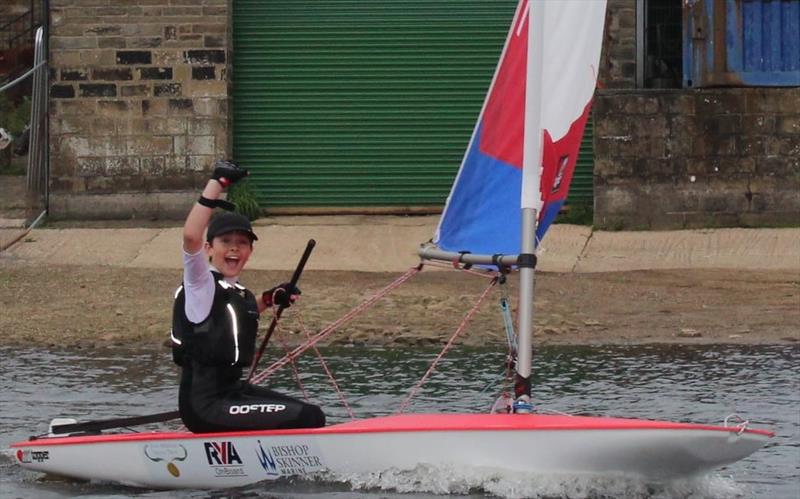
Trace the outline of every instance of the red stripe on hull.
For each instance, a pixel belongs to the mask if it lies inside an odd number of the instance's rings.
[[[530,431],[611,430],[707,430],[737,433],[739,428],[695,424],[631,419],[550,415],[453,414],[410,414],[404,415],[372,418],[344,423],[322,428],[254,431],[199,434],[184,432],[156,432],[47,438],[11,444],[11,448],[120,442],[199,439],[278,435],[321,435],[390,432],[455,431]],[[766,430],[748,429],[744,432],[772,437],[774,433]]]

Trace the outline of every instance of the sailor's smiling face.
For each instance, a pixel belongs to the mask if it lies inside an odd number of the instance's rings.
[[[244,266],[248,260],[253,250],[252,241],[249,235],[245,232],[237,231],[233,231],[214,237],[210,243],[206,241],[205,246],[206,252],[210,259],[211,264],[226,277],[237,277],[241,272]]]

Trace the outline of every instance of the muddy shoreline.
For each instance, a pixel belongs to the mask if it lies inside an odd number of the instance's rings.
[[[755,344],[800,342],[800,272],[708,270],[693,269],[592,273],[538,273],[536,285],[536,344],[565,344],[722,343]],[[83,265],[52,265],[6,260],[0,262],[0,327],[4,332],[0,344],[33,344],[57,348],[61,346],[163,344],[169,332],[172,294],[180,278],[180,270],[159,270]],[[328,343],[340,345],[439,345],[445,343],[486,286],[488,280],[455,272],[428,271],[421,273],[333,335]],[[297,344],[304,338],[303,325],[312,333],[329,324],[397,278],[400,274],[339,271],[307,271],[302,279],[302,304],[285,312],[279,335],[286,344]],[[493,290],[457,343],[468,345],[505,344],[505,337],[497,290]],[[288,278],[287,272],[247,270],[243,281],[253,290],[262,290]],[[509,279],[509,296],[516,296],[515,277]],[[270,321],[262,319],[262,329]]]

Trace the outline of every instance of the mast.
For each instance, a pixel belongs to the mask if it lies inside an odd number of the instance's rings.
[[[540,184],[540,170],[542,163],[542,129],[541,125],[543,58],[544,50],[545,2],[529,2],[528,59],[526,81],[523,158],[521,201],[521,250],[518,259],[518,266],[520,270],[517,361],[514,387],[515,395],[514,412],[524,413],[532,411],[531,398],[531,383],[534,303],[535,255],[536,222],[541,205]]]

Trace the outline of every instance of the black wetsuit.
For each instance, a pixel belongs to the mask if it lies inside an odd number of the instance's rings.
[[[252,362],[258,325],[258,310],[254,294],[239,285],[226,283],[220,274],[214,273],[216,287],[210,315],[201,324],[193,324],[186,317],[184,307],[185,294],[181,286],[176,296],[173,312],[173,358],[182,368],[179,396],[179,413],[188,430],[198,433],[267,429],[319,427],[325,425],[325,417],[320,408],[265,388],[252,385],[241,379],[245,368]]]

